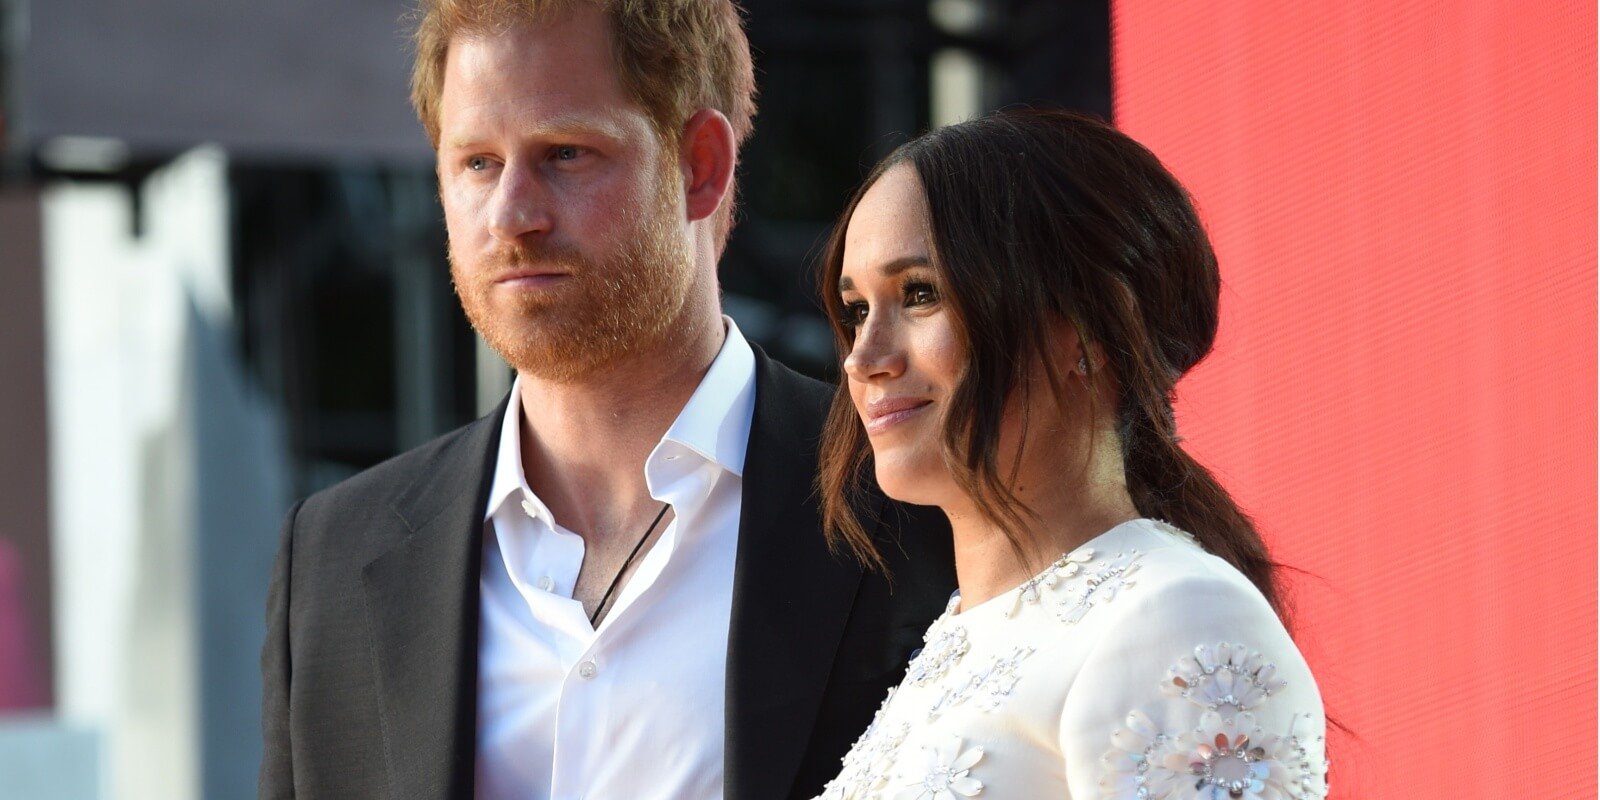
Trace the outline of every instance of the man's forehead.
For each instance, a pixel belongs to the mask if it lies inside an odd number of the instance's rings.
[[[447,58],[441,96],[442,141],[446,144],[460,135],[476,135],[472,130],[488,122],[510,122],[522,131],[541,131],[556,134],[581,134],[617,138],[635,132],[638,116],[647,114],[624,88],[611,54],[610,41],[605,28],[587,29],[565,25],[524,25],[513,29],[459,35],[453,39]]]
[[[463,105],[451,114],[451,123],[444,132],[444,145],[459,146],[471,143],[477,127],[491,117],[504,118],[515,123],[520,132],[529,136],[622,139],[629,137],[629,128],[624,110],[614,107],[605,107],[595,110],[559,110],[548,112],[542,106],[550,105],[547,97],[521,96]]]
[[[522,132],[594,136],[614,139],[631,137],[650,125],[648,112],[623,89],[574,75],[570,80],[526,71],[513,64],[493,65],[484,63],[445,80],[440,97],[441,139],[448,140],[486,126],[511,126]]]

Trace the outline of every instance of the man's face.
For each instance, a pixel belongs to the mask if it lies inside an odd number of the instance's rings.
[[[623,355],[661,342],[682,313],[693,281],[677,152],[669,152],[656,135],[646,112],[626,94],[611,55],[608,22],[595,4],[580,4],[537,24],[521,24],[493,34],[459,36],[450,44],[441,101],[438,175],[449,238],[452,278],[469,320],[490,345],[519,371],[554,381],[578,380]]]

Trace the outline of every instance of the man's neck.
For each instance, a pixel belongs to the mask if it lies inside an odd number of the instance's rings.
[[[673,333],[654,346],[633,351],[576,381],[553,382],[522,373],[520,382],[522,462],[527,482],[562,525],[587,537],[624,527],[656,505],[649,497],[643,470],[647,457],[690,399],[722,347],[725,335],[723,322],[715,312],[697,315],[691,323],[674,326]]]

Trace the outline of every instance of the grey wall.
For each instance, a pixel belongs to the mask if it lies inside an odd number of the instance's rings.
[[[19,60],[13,133],[25,148],[62,134],[123,139],[137,151],[174,152],[205,142],[221,144],[234,156],[336,156],[428,161],[432,152],[407,102],[410,61],[406,0],[207,0],[33,0],[24,5],[23,51]]]

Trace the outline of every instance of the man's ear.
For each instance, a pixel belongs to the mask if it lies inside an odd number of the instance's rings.
[[[696,221],[710,217],[716,213],[731,190],[737,156],[735,139],[730,123],[722,113],[713,109],[701,109],[686,122],[681,133],[679,149],[679,163],[684,175],[687,220]]]

